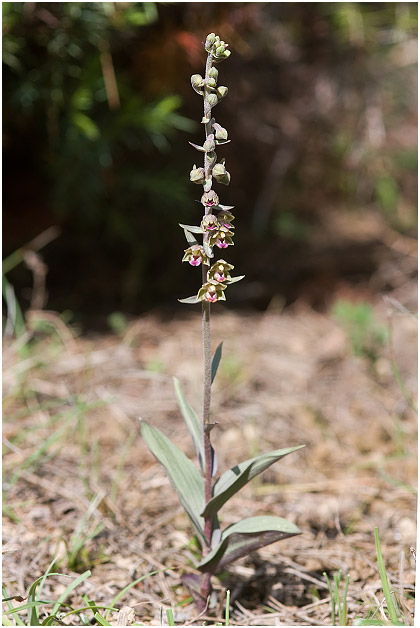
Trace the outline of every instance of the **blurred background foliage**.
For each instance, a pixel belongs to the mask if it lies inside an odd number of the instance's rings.
[[[176,299],[195,293],[201,279],[180,263],[185,243],[177,222],[197,224],[201,216],[198,188],[189,182],[189,171],[197,157],[187,140],[202,142],[201,99],[190,89],[190,74],[202,71],[205,58],[201,42],[211,30],[230,43],[232,56],[221,68],[222,83],[230,88],[229,96],[215,111],[216,119],[228,129],[232,143],[223,148],[233,183],[223,190],[222,203],[236,205],[237,239],[230,258],[247,281],[230,290],[228,304],[266,308],[274,296],[287,304],[302,298],[315,307],[324,308],[343,282],[364,287],[384,260],[393,260],[417,232],[417,3],[286,3],[14,2],[3,4],[3,179],[4,255],[10,255],[51,225],[59,226],[60,235],[39,252],[47,267],[48,308],[72,311],[74,319],[96,325],[114,311],[136,314],[157,306],[182,310]],[[31,300],[32,272],[26,263],[9,264],[7,278],[24,310]],[[392,280],[381,275],[374,284],[375,291],[392,288]]]

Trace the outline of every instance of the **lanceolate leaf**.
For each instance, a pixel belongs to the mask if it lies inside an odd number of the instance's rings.
[[[179,223],[179,226],[182,228],[187,230],[192,233],[202,234],[203,232],[203,230],[198,226],[187,225]]]
[[[199,244],[198,243],[198,242],[191,232],[188,229],[184,228],[184,233],[188,243],[191,245]]]
[[[178,380],[174,377],[174,386],[178,404],[192,438],[194,444],[201,469],[204,470],[204,461],[205,457],[204,450],[204,442],[202,426],[195,412],[186,400],[183,394],[182,389]],[[211,448],[212,456],[212,477],[216,474],[218,464],[216,455],[212,446]]]
[[[241,276],[232,277],[228,282],[230,284],[237,282],[241,280],[245,277],[245,275],[241,275]]]
[[[214,381],[219,365],[222,355],[222,348],[223,342],[221,342],[216,349],[212,360],[211,371],[211,384]]]
[[[193,304],[199,303],[199,302],[196,295],[190,297],[182,299],[178,299],[178,301],[182,303]]]
[[[300,534],[301,530],[295,525],[280,517],[264,516],[259,516],[245,519],[226,528],[221,535],[221,540],[198,565],[199,571],[214,573],[221,570],[234,561],[274,542]]]
[[[204,520],[199,514],[202,509],[204,494],[204,482],[203,478],[198,470],[192,462],[183,452],[158,430],[142,420],[140,420],[141,433],[152,453],[160,463],[164,466],[184,508],[201,540],[205,542],[204,529]]]
[[[204,452],[203,431],[199,420],[195,412],[186,400],[183,394],[181,386],[178,379],[174,377],[174,385],[177,401],[182,414],[193,441],[201,468],[203,469],[204,463]]]
[[[303,445],[285,449],[275,450],[260,455],[256,457],[240,463],[226,472],[218,479],[213,488],[213,497],[207,504],[204,510],[201,514],[205,517],[216,512],[236,493],[248,482],[257,475],[261,473],[275,462],[287,455],[302,448]]]

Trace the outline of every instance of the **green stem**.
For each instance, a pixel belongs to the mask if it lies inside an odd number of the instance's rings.
[[[202,327],[204,372],[203,383],[203,414],[202,419],[204,446],[204,457],[205,505],[209,502],[212,496],[212,452],[210,436],[210,432],[207,428],[210,421],[211,391],[211,341],[210,318],[210,302],[202,301]],[[208,92],[205,86],[204,91],[204,117],[210,121],[205,124],[205,131],[206,139],[211,133],[211,107],[207,99]],[[208,553],[211,545],[212,525],[212,516],[207,516],[205,520],[204,531],[207,542],[207,547],[203,547],[203,557]],[[207,599],[210,594],[211,586],[209,574],[203,574],[201,580],[201,593],[203,604],[207,604]],[[205,177],[206,181],[211,181],[211,164],[206,152],[204,162]],[[206,65],[205,79],[209,79],[209,73],[212,66],[212,55],[208,54]],[[207,281],[208,265],[202,264],[202,280],[203,286]],[[203,236],[203,244],[208,242],[208,235],[206,232]],[[210,214],[210,208],[205,207],[205,215]]]

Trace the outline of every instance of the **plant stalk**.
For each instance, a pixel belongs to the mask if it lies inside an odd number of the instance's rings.
[[[211,352],[210,302],[202,301],[202,329],[204,374],[203,379],[203,414],[202,418],[204,447],[204,458],[205,504],[207,505],[212,496],[212,452],[210,434],[210,430],[207,429],[210,422],[211,390],[211,363],[212,359]],[[208,101],[208,91],[204,87],[204,117],[210,121],[205,124],[205,132],[206,140],[211,131],[211,107]],[[207,555],[211,545],[212,523],[212,516],[206,516],[204,530],[208,545],[203,547],[203,556]],[[203,574],[201,578],[201,594],[204,605],[211,591],[210,574]],[[205,177],[206,181],[211,181],[212,173],[210,162],[207,153],[205,153],[204,162]],[[212,56],[209,52],[206,63],[205,80],[207,80],[212,66]],[[202,264],[202,279],[204,285],[207,280],[208,265]],[[203,243],[208,243],[208,233],[204,233]],[[205,215],[210,214],[210,207],[205,207]]]

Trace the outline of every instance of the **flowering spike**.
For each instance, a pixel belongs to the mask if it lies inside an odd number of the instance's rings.
[[[184,228],[189,247],[185,250],[183,260],[194,266],[202,265],[202,285],[195,300],[210,303],[226,299],[224,292],[228,284],[232,283],[231,271],[233,266],[223,259],[214,262],[210,268],[210,261],[214,256],[213,250],[224,249],[233,244],[234,228],[233,224],[234,216],[230,211],[234,206],[219,204],[219,196],[213,188],[213,182],[228,185],[231,177],[226,168],[224,158],[217,160],[216,147],[229,142],[227,130],[212,118],[212,108],[229,93],[226,86],[217,86],[219,71],[214,65],[230,56],[227,43],[214,33],[210,33],[206,38],[204,46],[208,54],[205,77],[193,73],[191,80],[192,88],[204,98],[204,114],[201,120],[205,127],[205,139],[202,145],[189,142],[193,147],[203,154],[204,160],[203,168],[194,164],[190,174],[190,181],[203,186],[203,193],[200,200],[204,213],[199,227]],[[196,241],[197,234],[202,235],[202,244]]]

